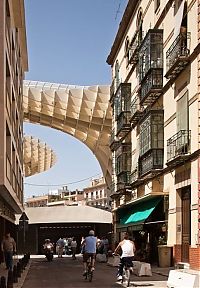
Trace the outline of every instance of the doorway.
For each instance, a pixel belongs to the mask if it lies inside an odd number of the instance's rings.
[[[187,187],[182,188],[181,194],[182,208],[182,249],[181,253],[182,257],[181,261],[187,263],[189,263],[189,250],[191,235],[191,231],[190,233],[191,227],[191,215],[190,211],[191,195],[191,186],[187,186]]]

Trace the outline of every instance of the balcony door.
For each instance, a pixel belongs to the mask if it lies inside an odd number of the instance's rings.
[[[189,263],[189,250],[191,234],[190,229],[191,231],[191,225],[190,202],[191,186],[187,186],[187,187],[182,188],[181,196],[182,200],[182,254],[181,261],[187,263]]]

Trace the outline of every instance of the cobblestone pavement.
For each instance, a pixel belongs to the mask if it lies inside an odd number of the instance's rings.
[[[41,288],[45,287],[52,288],[77,287],[88,287],[92,288],[97,287],[108,288],[117,287],[119,288],[124,286],[120,283],[116,282],[116,276],[115,276],[117,268],[108,266],[106,263],[96,263],[96,269],[94,273],[94,277],[92,283],[90,283],[82,277],[83,270],[82,259],[81,257],[77,257],[77,260],[72,260],[71,257],[56,258],[51,262],[47,262],[45,258],[39,257],[32,259],[29,271],[22,287],[25,288]],[[131,276],[131,283],[130,287],[138,287],[142,288],[151,287],[157,287],[162,288],[166,287],[167,280],[166,276],[153,273],[153,277],[138,277],[134,275]]]

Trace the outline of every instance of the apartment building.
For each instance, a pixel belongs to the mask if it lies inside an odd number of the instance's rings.
[[[89,186],[83,189],[84,193],[84,198],[86,202],[86,206],[87,205],[99,208],[106,209],[104,208],[110,209],[110,198],[108,192],[107,186],[105,182],[105,178],[104,177],[100,177],[100,178],[93,179],[90,183]]]
[[[33,196],[27,199],[26,202],[26,206],[29,207],[37,207],[56,206],[63,206],[80,205],[84,205],[85,202],[84,199],[83,191],[79,191],[77,188],[75,191],[69,191],[67,187],[68,186],[63,186],[62,189],[55,190],[53,191],[49,194],[38,196]]]
[[[25,22],[24,9],[24,0],[0,0],[0,58],[0,142],[0,214],[0,241],[6,230],[10,230],[12,234],[15,232],[14,223],[16,214],[22,213],[23,207],[23,125],[22,127],[23,120],[22,101],[24,72],[28,69]]]
[[[63,186],[63,188],[58,190],[59,196],[60,194],[61,199],[64,199],[68,205],[76,204],[79,205],[84,205],[85,201],[84,200],[84,194],[83,190],[80,190],[76,189],[72,191],[68,190],[68,188],[67,186]]]
[[[112,134],[110,140],[110,146],[113,158],[112,192],[114,225],[116,240],[120,238],[122,231],[129,231],[141,252],[141,257],[157,263],[157,244],[166,244],[173,247],[173,258],[175,263],[182,262],[187,263],[192,269],[200,269],[200,195],[198,182],[200,178],[199,159],[199,96],[200,82],[199,78],[200,64],[199,52],[200,48],[200,33],[198,25],[200,18],[199,14],[200,0],[153,0],[129,0],[107,60],[112,69],[112,80],[110,99],[113,109]]]
[[[60,200],[60,197],[58,195],[54,195],[48,194],[47,195],[35,196],[33,196],[29,198],[27,198],[26,203],[25,201],[26,206],[30,208],[31,207],[45,207],[49,204],[47,203],[58,201]]]

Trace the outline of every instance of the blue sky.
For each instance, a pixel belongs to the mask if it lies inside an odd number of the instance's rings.
[[[126,5],[128,1],[122,0],[25,0],[27,40],[28,45],[29,71],[26,75],[25,79],[58,83],[62,83],[76,85],[84,85],[110,84],[111,80],[111,70],[106,61],[121,20]],[[56,152],[57,158],[57,162],[55,166],[49,170],[40,174],[26,178],[24,183],[40,184],[48,186],[32,186],[25,184],[25,197],[46,194],[50,190],[60,188],[59,184],[68,184],[68,188],[72,190],[77,188],[81,189],[87,186],[91,177],[101,173],[101,169],[99,164],[92,152],[83,144],[71,136],[56,130],[38,125],[28,124],[24,124],[24,134],[35,136],[45,142]],[[80,180],[88,178],[88,180],[80,181]],[[73,181],[78,183],[71,184]]]

